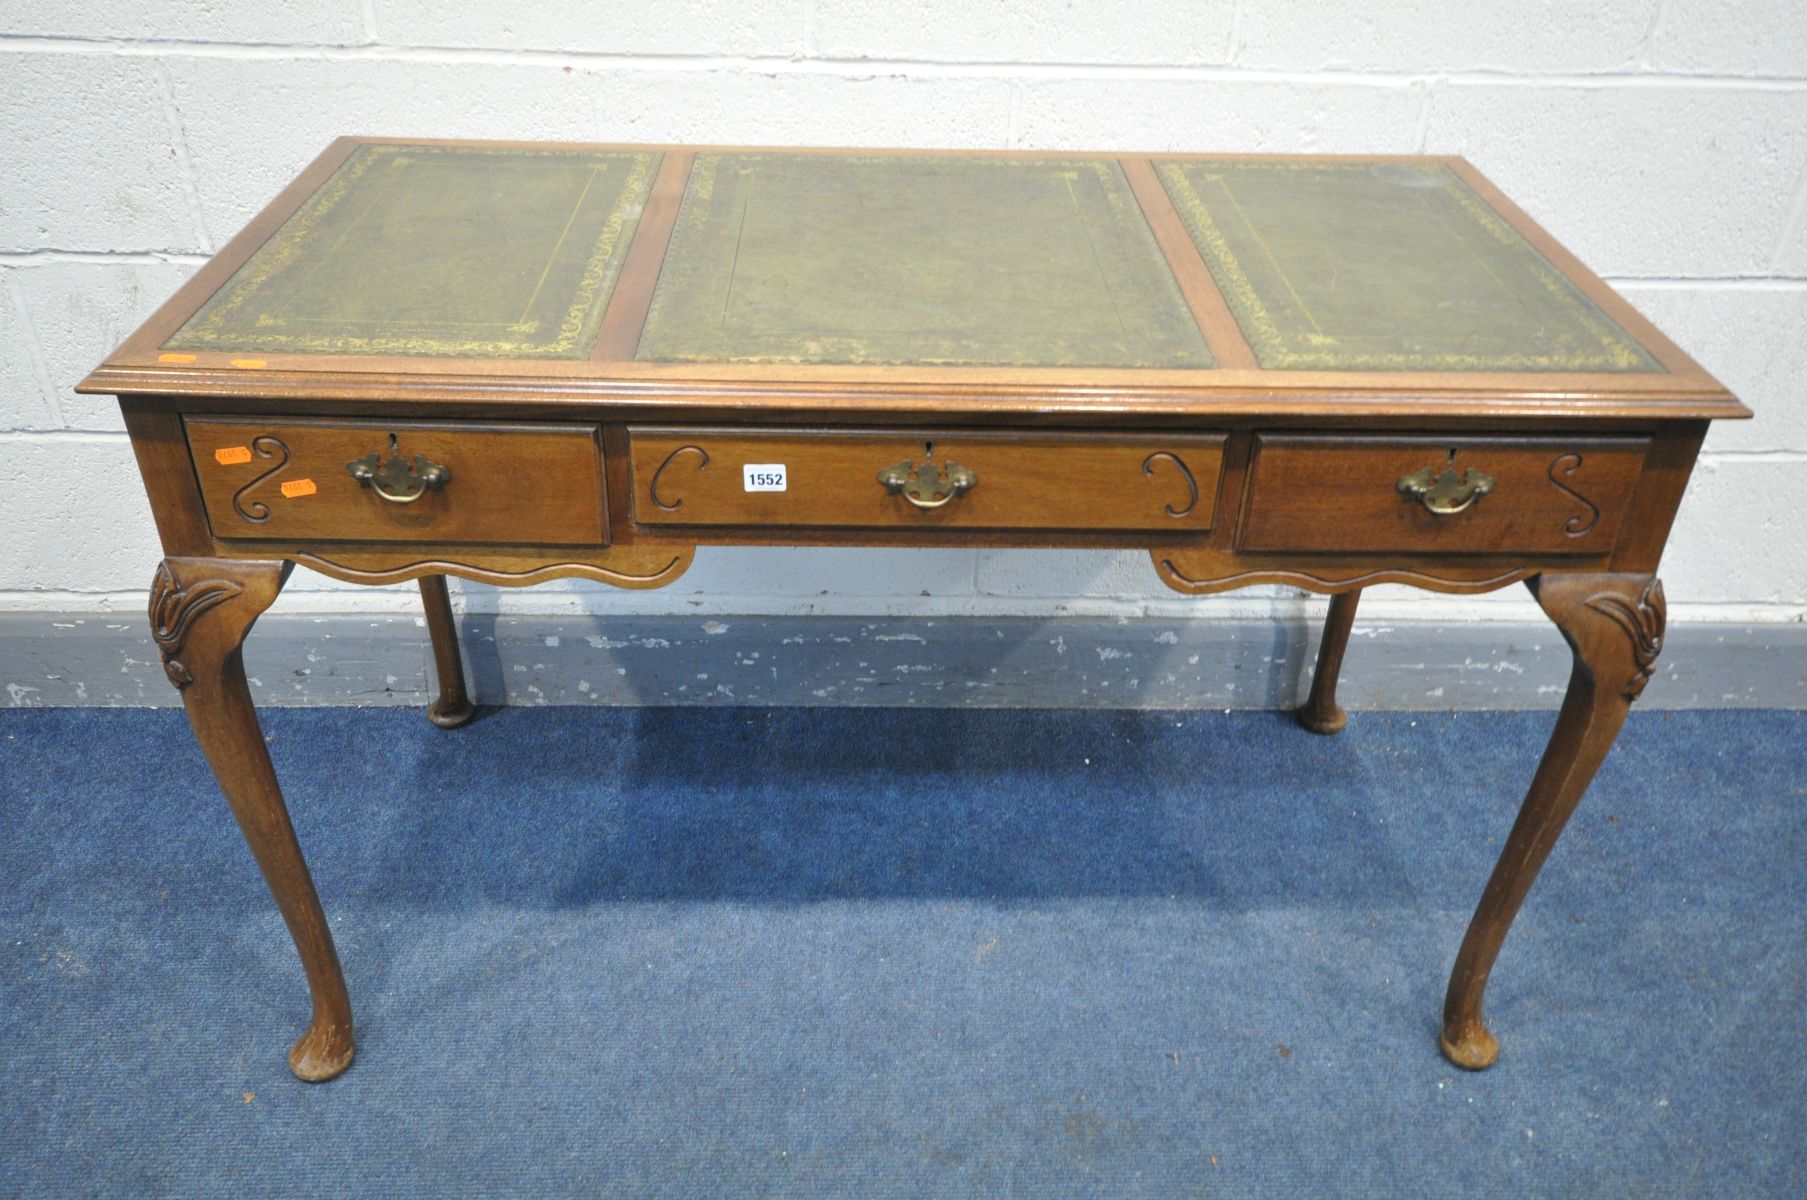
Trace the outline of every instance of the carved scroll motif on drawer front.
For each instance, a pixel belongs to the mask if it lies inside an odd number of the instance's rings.
[[[290,458],[289,448],[278,438],[268,435],[260,435],[251,441],[251,449],[258,458],[276,460],[272,466],[257,475],[233,494],[232,509],[246,521],[260,524],[269,520],[272,511],[265,503],[255,500],[246,503],[247,495],[283,470]]]
[[[1569,517],[1563,524],[1563,530],[1569,537],[1582,537],[1594,528],[1600,518],[1600,508],[1558,476],[1571,479],[1582,467],[1585,458],[1579,453],[1570,452],[1561,455],[1551,462],[1547,472],[1547,479],[1560,491],[1571,497],[1585,508],[1587,512]]]
[[[684,502],[681,496],[668,500],[661,496],[660,484],[668,468],[672,467],[674,460],[684,455],[695,455],[697,459],[694,465],[698,472],[708,467],[710,460],[707,451],[698,446],[688,444],[675,448],[662,461],[654,472],[649,487],[649,496],[658,508],[670,512],[681,508]]]
[[[1143,462],[1142,469],[1143,475],[1152,478],[1157,464],[1164,463],[1169,464],[1180,474],[1189,491],[1189,499],[1185,506],[1177,509],[1170,503],[1164,506],[1164,510],[1169,517],[1182,520],[1195,509],[1199,500],[1199,489],[1194,475],[1183,459],[1173,452],[1162,450],[1150,454]]]

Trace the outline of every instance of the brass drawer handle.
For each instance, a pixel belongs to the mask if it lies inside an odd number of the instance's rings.
[[[889,492],[902,495],[907,502],[921,510],[937,509],[950,503],[977,485],[978,480],[975,472],[949,460],[940,469],[926,459],[920,468],[914,467],[908,459],[878,472],[878,481]]]
[[[1397,489],[1404,495],[1417,498],[1426,510],[1438,516],[1462,513],[1495,488],[1495,478],[1473,468],[1458,473],[1453,464],[1456,453],[1452,450],[1449,462],[1440,470],[1435,467],[1427,467],[1398,478]]]
[[[430,491],[442,490],[450,481],[451,474],[448,468],[417,455],[410,461],[395,451],[395,439],[391,436],[391,456],[385,462],[381,452],[373,452],[346,465],[347,473],[362,484],[367,484],[382,500],[399,505],[413,504]]]

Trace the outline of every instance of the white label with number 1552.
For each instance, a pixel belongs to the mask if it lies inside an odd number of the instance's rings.
[[[785,464],[743,464],[743,483],[745,492],[783,492],[787,490],[787,474]]]

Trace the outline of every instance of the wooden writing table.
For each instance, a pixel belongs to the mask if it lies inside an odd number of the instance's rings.
[[[295,939],[313,996],[313,1019],[290,1056],[302,1079],[333,1078],[355,1053],[349,994],[248,695],[239,648],[296,563],[360,584],[419,580],[439,673],[432,720],[450,728],[471,716],[444,576],[520,586],[566,575],[650,588],[678,579],[700,545],[1020,546],[1146,548],[1159,579],[1187,595],[1276,582],[1334,596],[1303,724],[1324,734],[1342,727],[1334,689],[1361,587],[1381,581],[1473,593],[1524,581],[1573,648],[1574,670],[1552,738],[1456,959],[1440,1044],[1456,1065],[1486,1068],[1499,1051],[1481,1016],[1485,982],[1516,910],[1654,667],[1665,625],[1657,564],[1709,420],[1749,412],[1461,159],[762,150],[342,139],[336,142],[79,388],[118,396],[164,544],[149,600],[154,637],[208,759]]]

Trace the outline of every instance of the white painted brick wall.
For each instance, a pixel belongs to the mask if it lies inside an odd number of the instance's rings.
[[[1798,81],[1807,62],[1807,26],[1799,0],[1668,0],[1651,40],[1650,61],[1658,69],[1730,75],[1767,76]]]
[[[1310,0],[1244,3],[1238,18],[1236,63],[1285,70],[1347,70],[1432,73],[1464,71],[1519,73],[1634,71],[1660,0],[1621,0],[1605,3],[1578,3],[1574,0],[1519,0],[1515,3],[1467,4],[1436,0],[1393,0],[1387,3],[1327,4]]]
[[[1415,147],[1424,100],[1424,85],[1410,80],[1353,81],[1299,78],[1278,86],[1273,81],[1226,77],[1148,77],[1133,72],[1078,78],[1035,76],[1018,84],[1014,140],[1023,145],[1083,149],[1120,146],[1157,150],[1210,147],[1230,151],[1348,151],[1409,152]]]
[[[111,42],[128,39],[164,42],[357,46],[370,40],[359,0],[260,0],[256,3],[233,3],[228,0],[136,0],[132,3],[96,3],[91,0],[33,0],[0,17],[0,26],[9,33]]]
[[[919,0],[906,5],[879,0],[821,0],[813,13],[814,52],[832,59],[1008,64],[1126,64],[1172,66],[1228,63],[1235,0],[1194,0],[1155,6],[1138,0],[1098,0],[1085,4],[1029,0],[987,3],[970,0]]]
[[[191,261],[94,259],[77,261],[46,256],[43,262],[10,273],[24,308],[30,315],[50,387],[49,420],[34,425],[27,420],[16,423],[18,427],[119,431],[124,427],[113,397],[75,394],[74,387],[97,362],[94,346],[112,347],[122,341],[188,278],[200,258]]]
[[[0,247],[7,251],[99,249],[108,251],[193,250],[200,246],[186,179],[164,101],[166,68],[154,59],[111,54],[5,53],[4,84],[0,89],[4,197],[0,197]]]
[[[341,133],[823,144],[1460,152],[1469,157],[1752,404],[1759,419],[1714,430],[1663,570],[1678,619],[1807,620],[1807,9],[1800,0],[1519,0],[1482,6],[1411,0],[1329,5],[1301,0],[1058,3],[1047,0],[687,0],[643,6],[461,0],[87,0],[39,0],[0,7],[0,608],[138,611],[158,549],[113,404],[73,395],[72,385],[333,137]],[[1139,552],[704,550],[691,574],[666,592],[623,592],[571,581],[519,593],[467,586],[469,606],[499,611],[1186,615],[1299,610],[1295,594],[1269,590],[1198,602],[1166,591]],[[1363,611],[1388,619],[1529,616],[1521,592],[1460,600],[1383,588]],[[411,589],[355,589],[300,572],[281,604],[291,610],[410,609]]]
[[[614,56],[710,56],[799,57],[805,54],[811,0],[755,0],[749,3],[722,3],[709,0],[667,0],[654,4],[596,4],[576,0],[507,4],[486,0],[373,0],[373,38],[380,41],[422,46],[593,53]]]

